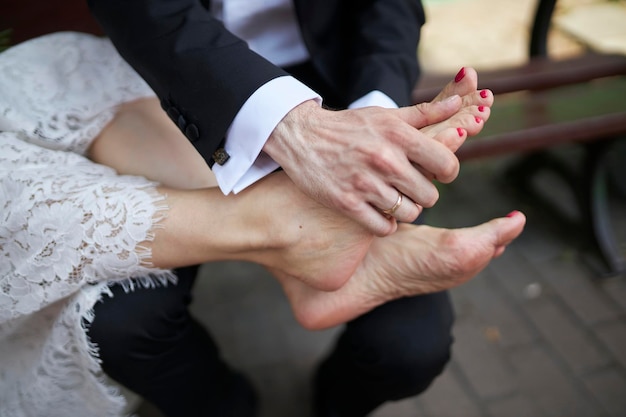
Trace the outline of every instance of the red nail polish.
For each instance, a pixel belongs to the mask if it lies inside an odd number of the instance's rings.
[[[463,129],[459,127],[458,129],[457,127],[457,130],[459,137],[463,137],[464,135],[464,129]]]
[[[482,119],[480,117],[476,116],[475,119],[476,123],[481,123],[482,121]]]
[[[464,78],[465,74],[465,69],[466,68],[462,67],[455,77],[454,81],[457,83],[461,81]]]
[[[485,106],[481,105],[482,106],[478,106],[478,111],[480,112],[484,112]]]
[[[507,218],[510,218],[514,216],[518,213],[520,212],[517,210],[515,210],[506,215]]]
[[[488,94],[487,90],[481,90],[480,95],[483,98],[487,98]]]

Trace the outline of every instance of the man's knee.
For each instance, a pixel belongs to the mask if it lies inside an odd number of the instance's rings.
[[[447,293],[438,293],[413,299],[405,299],[381,312],[357,332],[356,336],[344,341],[352,345],[355,350],[355,356],[363,365],[375,370],[375,377],[385,381],[391,386],[396,386],[400,397],[416,394],[424,390],[443,370],[451,357],[453,314],[452,307]]]
[[[391,348],[386,353],[387,362],[383,369],[384,377],[389,385],[396,387],[395,392],[398,399],[416,395],[422,392],[443,372],[451,357],[452,336],[448,333],[445,337],[431,339],[426,336],[420,340],[407,341],[406,346],[399,348]]]

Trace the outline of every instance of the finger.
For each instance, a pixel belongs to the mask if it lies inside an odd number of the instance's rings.
[[[393,233],[397,230],[397,223],[394,217],[385,215],[377,208],[365,202],[362,202],[355,206],[354,209],[347,213],[349,217],[354,219],[366,229],[375,235],[381,237],[387,236]]]
[[[379,209],[384,215],[392,217],[399,221],[409,223],[415,221],[421,212],[422,207],[413,202],[410,198],[406,196],[394,189],[397,195],[396,200],[392,206],[378,206]]]
[[[458,164],[458,158],[442,144],[426,136],[408,125],[397,126],[394,135],[403,138],[399,146],[390,146],[378,147],[369,162],[369,169],[359,171],[359,176],[352,181],[352,185],[356,191],[375,207],[382,208],[389,208],[398,194],[392,190],[395,188],[414,202],[422,206],[430,207],[435,204],[439,196],[438,192],[431,179],[442,173],[438,166],[433,172],[430,167],[435,165],[433,159],[441,160],[451,159]],[[418,158],[414,161],[410,160],[405,149],[406,148],[416,149],[423,154],[423,158]],[[424,159],[425,167],[420,166],[420,159]],[[431,143],[419,143],[427,141]]]
[[[413,127],[418,129],[447,119],[460,110],[462,103],[461,97],[457,94],[440,101],[434,101],[430,103],[423,103],[394,110],[401,119]]]
[[[448,183],[454,180],[457,176],[460,168],[458,159],[454,153],[443,144],[419,131],[415,130],[413,133],[413,140],[406,152],[410,161],[432,175],[432,178],[444,183]],[[417,203],[422,204],[420,200],[413,200]]]

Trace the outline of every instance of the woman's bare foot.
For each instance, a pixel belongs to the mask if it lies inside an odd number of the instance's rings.
[[[468,67],[461,69],[454,80],[450,81],[442,90],[433,101],[440,101],[457,94],[462,98],[462,106],[460,111],[445,121],[425,127],[420,130],[448,146],[451,150],[456,151],[466,139],[479,133],[490,116],[490,108],[493,103],[493,94],[488,90],[477,90],[478,76],[473,68]]]
[[[299,190],[284,172],[277,172],[265,178],[262,182],[255,184],[238,195],[237,210],[241,207],[249,207],[248,212],[254,210],[255,214],[252,220],[257,226],[267,230],[268,250],[260,250],[250,255],[250,259],[283,276],[289,277],[314,288],[325,291],[338,290],[352,276],[365,256],[373,239],[373,235],[348,218],[315,202]]]
[[[487,266],[490,261],[502,254],[506,246],[521,233],[525,224],[525,216],[519,212],[513,212],[509,216],[495,219],[475,227],[459,229],[446,229],[402,224],[394,235],[374,239],[364,259],[352,277],[339,290],[330,292],[319,291],[305,285],[276,270],[271,270],[281,283],[299,322],[306,328],[315,329],[327,328],[350,320],[388,301],[402,297],[435,292],[451,288],[466,282]]]

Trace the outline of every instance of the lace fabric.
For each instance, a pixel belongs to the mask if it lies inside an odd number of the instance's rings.
[[[0,413],[3,417],[34,416],[118,416],[123,413],[124,401],[115,388],[107,385],[98,363],[97,348],[89,342],[84,328],[92,319],[94,304],[107,292],[110,282],[123,281],[131,288],[137,282],[147,286],[174,282],[173,273],[150,267],[150,251],[138,245],[153,238],[152,232],[167,211],[163,198],[156,193],[155,184],[141,177],[119,175],[112,169],[92,162],[84,156],[91,142],[114,116],[117,104],[154,95],[148,86],[121,58],[108,40],[84,34],[64,32],[49,35],[23,43],[0,54]]]

